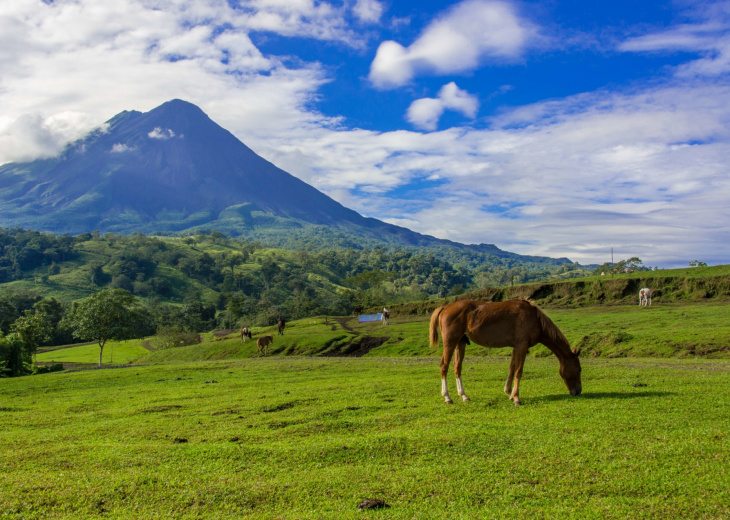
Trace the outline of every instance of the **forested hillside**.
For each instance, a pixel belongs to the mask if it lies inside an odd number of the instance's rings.
[[[140,234],[133,235],[86,233],[75,236],[15,229],[0,229],[0,303],[4,310],[0,323],[0,330],[7,332],[9,324],[43,298],[53,298],[61,307],[107,288],[123,289],[137,296],[159,324],[177,324],[193,330],[207,330],[216,326],[236,326],[240,323],[263,325],[272,324],[279,315],[292,319],[315,315],[351,315],[354,306],[373,307],[453,295],[487,286],[566,278],[585,274],[587,270],[576,264],[548,265],[492,256],[488,254],[445,249],[413,251],[380,247],[326,249],[321,241],[313,239],[306,244],[309,250],[296,251],[264,247],[260,242],[234,239],[215,231],[187,237],[151,237]]]

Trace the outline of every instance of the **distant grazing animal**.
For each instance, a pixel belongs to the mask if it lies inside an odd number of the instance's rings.
[[[355,307],[353,313],[355,316],[359,316],[363,312],[363,308],[361,307]]]
[[[651,306],[652,300],[652,294],[651,289],[647,288],[642,288],[639,293],[639,306]]]
[[[284,319],[283,318],[279,318],[278,323],[278,333],[279,335],[283,335],[285,326],[286,324]]]
[[[245,343],[247,337],[252,340],[252,333],[247,327],[243,327],[241,330],[241,338],[243,343]]]
[[[440,329],[443,342],[443,352],[440,365],[442,386],[442,395],[447,403],[452,403],[447,387],[447,374],[452,355],[456,353],[454,367],[458,393],[465,402],[470,400],[465,393],[460,374],[466,346],[471,341],[489,348],[512,347],[513,351],[510,363],[509,373],[504,389],[515,405],[521,404],[519,396],[519,383],[522,376],[524,361],[529,349],[539,342],[551,350],[559,360],[559,372],[572,396],[577,396],[582,392],[580,361],[578,357],[579,351],[570,349],[569,342],[558,328],[536,304],[523,298],[501,302],[487,302],[467,300],[457,301],[438,308],[433,312],[430,322],[430,346],[435,347],[438,343],[438,333]]]
[[[382,322],[383,324],[388,325],[389,323],[390,312],[385,308],[383,308],[382,317]]]
[[[263,336],[257,339],[257,356],[261,355],[262,351],[267,356],[269,352],[269,344],[273,344],[273,335],[266,335],[268,336]]]

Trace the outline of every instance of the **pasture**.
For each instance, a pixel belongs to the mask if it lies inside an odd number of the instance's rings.
[[[36,355],[36,362],[79,363],[98,364],[99,358],[99,344],[94,342],[77,346],[71,345],[59,347],[41,348]],[[142,341],[138,340],[117,341],[111,340],[105,344],[102,360],[104,364],[128,364],[150,352],[142,346]]]
[[[730,514],[730,361],[585,357],[583,364],[584,395],[568,397],[554,357],[528,358],[521,388],[522,407],[514,407],[502,392],[508,361],[502,357],[481,358],[467,354],[463,377],[472,402],[447,405],[441,400],[437,357],[327,358],[280,357],[170,363],[103,370],[56,373],[0,380],[0,515],[4,518],[172,518],[330,519],[634,518],[728,518]],[[358,512],[357,506],[364,498],[382,498],[390,508]]]
[[[724,302],[693,303],[656,304],[649,308],[642,308],[637,305],[624,305],[567,309],[543,309],[562,331],[573,346],[580,346],[584,351],[584,357],[699,357],[730,358],[730,307]],[[381,357],[386,356],[440,356],[441,348],[431,349],[428,344],[428,316],[393,315],[387,327],[378,322],[361,324],[353,317],[317,317],[289,322],[284,336],[278,336],[276,326],[253,329],[254,337],[270,334],[276,336],[270,350],[273,355],[320,356],[364,355]],[[232,334],[227,337],[219,338],[208,337],[203,344],[153,352],[140,359],[142,363],[244,358],[257,356],[255,341],[242,344],[238,334]],[[487,349],[472,343],[467,349],[467,356],[508,356],[512,349]],[[546,347],[539,345],[531,349],[531,357],[553,356]]]

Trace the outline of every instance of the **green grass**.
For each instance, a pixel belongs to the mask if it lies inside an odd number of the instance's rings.
[[[615,357],[638,356],[679,357],[730,357],[730,306],[726,303],[708,303],[658,304],[651,307],[627,306],[590,307],[578,309],[548,309],[548,313],[573,345],[581,345],[587,355]]]
[[[571,399],[558,375],[556,358],[529,358],[521,387],[522,407],[513,407],[501,390],[508,365],[506,359],[466,357],[464,381],[472,403],[442,404],[436,359],[392,358],[326,359],[276,358],[169,364],[42,375],[0,380],[0,516],[4,518],[132,518],[445,519],[727,518],[730,514],[730,433],[730,361],[586,358],[583,373],[584,395]],[[364,498],[382,498],[390,506],[387,510],[359,512],[356,505]]]
[[[41,362],[82,363],[93,363],[98,364],[100,348],[96,342],[92,344],[76,346],[54,347],[50,349],[43,349],[36,354],[36,361]],[[130,340],[128,341],[108,341],[104,348],[102,360],[104,364],[125,364],[133,361],[147,354],[148,350],[141,346],[141,340]]]

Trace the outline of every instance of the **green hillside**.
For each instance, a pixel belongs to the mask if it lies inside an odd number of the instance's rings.
[[[320,239],[300,244],[302,250],[278,249],[264,246],[261,242],[233,239],[219,232],[180,237],[86,233],[75,237],[15,229],[0,230],[0,300],[15,299],[7,305],[19,316],[40,298],[53,298],[64,303],[82,299],[106,288],[122,288],[137,296],[165,322],[177,321],[169,316],[177,312],[164,306],[201,310],[195,318],[198,331],[237,326],[241,323],[271,325],[279,315],[292,320],[314,315],[348,315],[357,306],[381,306],[459,294],[469,290],[514,280],[518,282],[559,279],[587,274],[588,270],[571,263],[547,263],[526,257],[502,258],[490,254],[447,249],[326,248]],[[0,323],[0,330],[7,332],[7,324]]]

